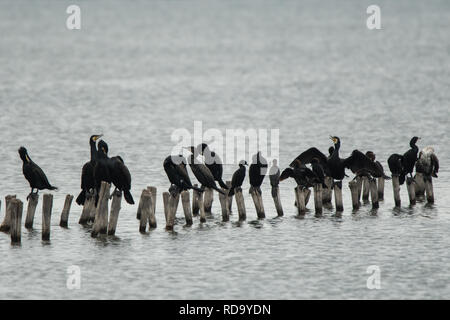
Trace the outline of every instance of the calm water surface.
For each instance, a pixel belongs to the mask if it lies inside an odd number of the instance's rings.
[[[2,1],[0,5],[0,108],[1,166],[0,195],[15,194],[23,200],[30,190],[22,175],[17,149],[21,144],[27,147],[32,158],[45,170],[51,182],[61,188],[55,196],[50,243],[40,242],[41,213],[38,209],[34,231],[23,230],[21,247],[11,247],[8,234],[0,234],[0,299],[78,299],[82,298],[195,299],[412,298],[450,298],[450,198],[449,149],[450,47],[450,3],[446,1],[377,1],[382,9],[382,31],[369,31],[365,25],[367,1],[282,1],[132,1],[78,1],[82,11],[82,30],[69,32],[65,27],[66,7],[73,2],[61,1]],[[246,128],[280,129],[280,167],[285,167],[298,153],[313,145],[325,151],[330,144],[329,134],[341,136],[343,156],[355,149],[373,150],[384,164],[390,153],[406,151],[412,135],[422,136],[420,147],[433,145],[442,162],[442,170],[435,184],[436,204],[428,207],[423,202],[411,209],[404,206],[400,212],[395,212],[390,184],[386,184],[386,200],[375,215],[368,205],[352,216],[350,195],[345,181],[344,195],[345,213],[339,218],[327,210],[323,218],[314,218],[312,211],[303,219],[296,218],[292,181],[283,182],[280,190],[286,217],[276,218],[267,180],[263,189],[267,219],[258,222],[249,194],[245,194],[249,220],[239,226],[235,211],[229,223],[221,223],[218,197],[213,204],[214,216],[201,226],[196,219],[192,227],[184,228],[181,210],[175,233],[165,233],[161,194],[168,186],[161,162],[172,150],[171,132],[181,127],[192,131],[194,120],[203,120],[203,128],[233,129]],[[157,229],[143,236],[137,231],[136,206],[122,205],[116,238],[91,239],[90,230],[77,224],[81,208],[73,205],[67,230],[57,226],[66,193],[78,194],[81,166],[89,157],[88,138],[93,133],[104,133],[112,155],[121,154],[132,173],[134,198],[147,185],[158,186]],[[67,268],[73,264],[81,268],[81,290],[67,290]],[[381,290],[368,290],[366,268],[375,264],[381,269]],[[225,176],[228,180],[237,165],[225,166]],[[407,203],[406,190],[402,190],[403,205]]]

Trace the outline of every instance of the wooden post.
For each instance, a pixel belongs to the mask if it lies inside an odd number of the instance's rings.
[[[177,193],[175,197],[173,195],[169,194],[168,208],[168,215],[166,223],[166,230],[173,230],[175,221],[175,217],[179,200],[181,194]]]
[[[342,193],[342,181],[338,181],[334,183],[334,192],[335,200],[336,212],[342,212],[344,211]]]
[[[198,200],[200,196],[201,193],[199,191],[195,190],[193,190],[192,210],[193,217],[194,216],[198,216],[199,214],[199,205]],[[196,187],[198,187],[198,185],[196,184],[193,185]]]
[[[383,201],[384,199],[384,194],[385,182],[385,178],[383,177],[379,177],[378,180],[378,199],[379,201]]]
[[[110,189],[111,185],[109,183],[102,181],[100,190],[99,194],[99,198],[96,210],[95,219],[92,232],[90,236],[95,237],[99,234],[107,234],[108,222],[108,205],[110,194]]]
[[[296,201],[298,213],[300,215],[304,215],[306,212],[305,195],[305,191],[298,186],[294,189],[295,193]]]
[[[68,220],[71,206],[73,199],[73,195],[69,195],[71,194],[67,195],[66,196],[64,206],[61,214],[60,221],[60,226],[66,228],[68,227]]]
[[[78,223],[82,225],[85,225],[92,219],[90,218],[92,210],[93,211],[95,211],[95,197],[93,196],[89,197],[86,197],[83,207],[81,216]]]
[[[121,209],[122,193],[123,192],[117,193],[116,191],[113,196],[110,211],[108,229],[108,235],[115,235],[115,233],[118,221],[119,213]]]
[[[157,228],[156,213],[156,207],[157,191],[156,187],[151,187],[147,188],[147,190],[148,194],[149,192],[151,204],[150,209],[148,220],[149,220],[149,227],[150,229],[154,229]]]
[[[191,211],[190,200],[190,195],[189,191],[184,191],[181,193],[181,197],[184,214],[185,216],[186,226],[191,226],[193,223],[192,215]]]
[[[228,202],[227,189],[222,188],[222,191],[226,193],[224,194],[220,194],[219,192],[219,199],[221,207],[222,215],[222,221],[225,222],[229,221],[229,207]]]
[[[166,223],[167,223],[168,216],[169,212],[169,203],[170,193],[168,192],[163,192],[163,199],[164,211]]]
[[[252,186],[251,186],[249,190],[250,195],[251,194],[255,207],[257,213],[258,219],[264,219],[265,217],[265,213],[263,204],[262,199],[261,193]]]
[[[359,206],[361,206],[361,202],[360,198],[361,200],[362,190],[362,186],[363,182],[361,177],[359,175],[357,178],[356,176],[356,180],[358,187],[358,198]]]
[[[413,179],[411,178],[407,178],[406,181],[407,188],[410,205],[412,206],[416,205],[416,199],[415,184]]]
[[[281,203],[280,196],[279,186],[275,186],[277,187],[271,187],[273,188],[273,192],[272,195],[277,213],[277,215],[280,217],[284,215]]]
[[[212,205],[214,196],[213,191],[214,190],[210,188],[206,188],[204,194],[204,201],[203,199],[204,205],[204,209],[206,214],[208,215],[212,214]]]
[[[401,207],[400,188],[399,179],[399,175],[393,174],[392,177],[393,193],[394,195],[395,207]]]
[[[7,195],[5,198],[5,214],[4,219],[1,225],[0,226],[0,231],[4,232],[8,232],[10,230],[11,222],[11,212],[12,211],[8,210],[11,200],[16,198],[16,195]]]
[[[229,212],[230,216],[232,213],[232,204],[233,196],[228,196],[228,200]],[[228,190],[230,190],[232,185],[231,181],[226,181],[226,184],[228,188]]]
[[[353,180],[349,182],[349,187],[351,192],[352,202],[352,206],[354,211],[358,210],[360,206],[358,195],[358,184],[356,180]]]
[[[51,217],[52,212],[53,200],[53,195],[51,194],[44,194],[43,197],[42,218],[42,240],[46,241],[50,240]]]
[[[28,201],[27,213],[25,221],[25,228],[30,229],[34,228],[33,227],[35,212],[38,204],[39,198],[39,194],[36,195],[31,197],[30,197]]]
[[[363,189],[362,194],[362,199],[364,203],[368,202],[369,200],[370,187],[369,183],[369,179],[366,177],[362,177],[362,185]]]
[[[201,223],[205,223],[206,221],[206,214],[203,202],[203,198],[204,192],[200,192],[198,197],[197,200],[199,208],[200,214],[200,221]]]
[[[307,206],[307,204],[308,204],[311,197],[312,192],[311,191],[308,187],[307,189],[304,189],[305,199],[305,206]]]
[[[15,199],[12,199],[9,205],[11,214],[11,224],[10,228],[11,244],[20,244],[21,240],[21,224],[22,218],[23,204],[21,200],[13,198]]]
[[[88,221],[94,223],[95,221],[96,212],[97,208],[95,201],[96,197],[94,194],[91,198],[91,200],[89,208],[89,216]],[[97,202],[100,203],[100,201]]]
[[[373,178],[369,180],[370,193],[372,205],[372,209],[377,209],[379,208],[378,189],[377,184],[377,180]]]
[[[419,197],[424,197],[425,193],[425,184],[424,175],[421,173],[416,173],[415,178],[415,186],[416,196]]]
[[[315,215],[317,216],[321,216],[323,211],[322,205],[323,205],[322,195],[323,195],[322,185],[320,183],[316,183],[313,188],[314,193],[314,197]]]
[[[433,204],[434,202],[434,193],[433,188],[432,177],[430,176],[424,176],[425,188],[427,203]]]
[[[144,194],[145,193],[147,189],[143,189],[141,195],[138,206],[137,210],[136,219],[139,220],[141,219],[142,205],[143,198]]]
[[[241,187],[237,187],[236,189],[235,187],[235,193],[234,195],[236,203],[238,209],[239,221],[245,221],[246,219],[246,211],[244,199]]]
[[[323,194],[322,198],[323,204],[331,204],[332,200],[332,184],[333,180],[332,178],[327,176],[324,181],[327,187],[325,188],[323,188]]]
[[[141,196],[141,203],[140,220],[140,224],[139,229],[140,233],[146,233],[147,221],[149,221],[150,211],[152,206],[151,201],[151,194],[152,193],[145,189]]]

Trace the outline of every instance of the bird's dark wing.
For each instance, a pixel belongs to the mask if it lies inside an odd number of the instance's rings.
[[[439,169],[439,161],[436,155],[434,153],[432,154],[431,155],[431,162],[433,166],[434,169],[433,170],[434,173],[438,173]]]
[[[185,165],[183,164],[178,164],[180,165],[175,165],[174,168],[176,172],[179,176],[186,184],[188,187],[192,186],[192,184],[189,176]]]
[[[43,171],[37,164],[33,163],[32,168],[32,173],[37,184],[44,188],[50,188],[52,187]]]
[[[353,173],[357,173],[362,170],[367,171],[374,177],[380,177],[384,176],[382,170],[369,158],[361,152],[357,150],[354,150],[351,155],[351,156],[343,160],[343,163],[346,168],[350,169]]]
[[[313,158],[317,158],[322,166],[325,167],[327,166],[327,157],[320,151],[317,148],[313,147],[302,153],[294,159],[289,166],[291,167],[295,167],[297,166],[296,162],[299,161],[303,164],[311,163],[311,162]]]

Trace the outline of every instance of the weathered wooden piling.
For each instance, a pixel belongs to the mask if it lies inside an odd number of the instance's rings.
[[[146,188],[142,194],[140,200],[141,198],[141,203],[140,220],[139,231],[142,233],[146,233],[147,223],[149,221],[151,206],[152,206],[151,201],[151,194]]]
[[[314,194],[314,201],[315,211],[315,215],[318,216],[322,215],[323,211],[323,199],[322,201],[323,191],[322,186],[319,182],[318,184],[315,184],[313,188]]]
[[[385,180],[385,178],[383,177],[379,177],[378,180],[378,184],[377,188],[378,192],[378,199],[379,201],[383,201],[384,199]]]
[[[163,201],[164,211],[166,223],[167,223],[168,216],[169,214],[169,203],[170,193],[168,192],[163,192],[162,197],[163,195]]]
[[[415,184],[413,179],[408,177],[406,180],[407,189],[409,200],[411,206],[416,205],[416,199]]]
[[[193,216],[197,216],[199,215],[199,211],[200,209],[198,201],[201,194],[202,193],[196,190],[193,190],[192,208],[192,212]],[[194,184],[195,187],[198,187],[198,184]]]
[[[205,213],[209,216],[212,212],[212,205],[214,197],[213,189],[209,188],[206,188],[204,192],[204,196],[203,200]]]
[[[91,200],[89,208],[89,216],[88,221],[92,223],[96,222],[95,221],[96,212],[97,208],[96,203],[96,196],[94,195],[90,196]],[[99,201],[98,202],[99,204]]]
[[[235,192],[234,196],[238,210],[239,221],[245,221],[246,219],[246,212],[245,203],[241,187],[237,187],[236,189],[235,187]]]
[[[156,211],[157,187],[148,187],[147,189],[150,195],[150,199],[151,203],[149,215],[149,227],[150,229],[154,229],[157,228]]]
[[[111,185],[109,183],[102,181],[100,190],[99,194],[99,198],[96,210],[95,219],[93,227],[91,234],[92,237],[97,237],[97,235],[107,234],[108,222],[108,204],[110,196],[110,189]]]
[[[370,196],[372,204],[372,209],[378,209],[379,207],[378,189],[377,184],[377,180],[373,178],[369,180],[370,194]]]
[[[395,204],[395,207],[401,207],[400,189],[399,176],[400,175],[393,174],[392,177],[393,192]]]
[[[344,211],[342,193],[342,182],[340,181],[334,183],[334,191],[335,201],[336,211],[338,212],[342,212]]]
[[[39,194],[32,196],[30,196],[28,200],[27,213],[25,221],[25,228],[30,229],[32,229],[33,228],[34,218],[39,199]]]
[[[280,198],[280,193],[279,186],[275,186],[277,187],[272,187],[272,196],[278,216],[280,217],[284,215]]]
[[[424,176],[423,174],[418,172],[415,176],[415,188],[416,196],[422,198],[425,196],[425,183]]]
[[[93,196],[89,196],[91,197],[86,197],[85,201],[83,205],[82,213],[81,215],[78,223],[82,225],[86,225],[91,218],[91,212],[95,212],[95,197]]]
[[[12,199],[9,205],[11,214],[11,224],[10,228],[11,244],[19,244],[21,241],[21,225],[23,208],[23,204],[21,200],[17,199],[13,198],[15,199]]]
[[[166,229],[167,230],[173,230],[175,222],[175,218],[180,195],[178,192],[174,197],[172,194],[169,194],[168,208],[167,212]]]
[[[42,218],[42,240],[46,241],[50,240],[51,218],[53,203],[53,195],[51,194],[44,194],[43,197]]]
[[[364,203],[365,203],[369,201],[370,188],[369,179],[366,177],[362,177],[362,199]]]
[[[330,205],[332,201],[332,186],[333,180],[332,178],[327,176],[328,177],[325,177],[324,181],[327,187],[325,188],[323,188],[323,193],[322,198],[323,204]]]
[[[108,235],[115,235],[115,233],[118,221],[119,215],[120,209],[121,211],[122,192],[118,193],[116,191],[113,195],[110,211],[109,217],[108,232],[107,230]]]
[[[136,216],[136,219],[139,220],[141,219],[142,205],[144,195],[147,190],[148,189],[143,189],[141,193],[140,199],[138,204]]]
[[[232,204],[233,196],[228,196],[228,200],[229,212],[230,216],[232,213]],[[226,181],[226,184],[228,188],[228,190],[230,190],[232,185],[231,181]]]
[[[228,190],[223,188],[222,187],[222,191],[226,194],[223,194],[219,193],[219,199],[221,207],[222,215],[222,221],[225,222],[229,221],[229,208],[228,201],[229,199],[228,194]]]
[[[199,208],[200,216],[200,221],[201,223],[205,223],[206,221],[206,214],[204,206],[203,201],[204,192],[201,192],[198,197],[197,200]]]
[[[434,193],[433,188],[432,177],[430,176],[424,176],[425,187],[425,191],[426,195],[427,203],[433,204],[435,200],[434,199]]]
[[[358,188],[358,196],[359,208],[361,205],[361,198],[362,194],[363,182],[362,178],[359,176],[357,176],[355,180],[356,180]]]
[[[298,213],[300,215],[304,215],[306,212],[305,193],[305,190],[307,189],[303,189],[298,186],[294,189],[295,194],[296,202]]]
[[[190,195],[189,191],[184,191],[181,193],[181,197],[184,214],[186,223],[186,226],[190,226],[193,224],[193,220],[191,211],[190,200]]]
[[[16,198],[16,195],[7,195],[5,198],[5,214],[4,219],[1,225],[0,226],[0,231],[5,232],[9,232],[11,225],[11,212],[12,211],[8,210],[11,200]]]
[[[258,219],[264,219],[265,217],[265,213],[263,204],[262,199],[261,193],[252,186],[250,186],[249,193],[251,194],[255,207],[257,213]]]
[[[306,189],[304,189],[305,197],[305,207],[308,204],[311,196],[311,192],[312,193],[310,189],[308,188]]]
[[[360,206],[359,197],[358,198],[359,193],[358,188],[358,184],[356,180],[353,180],[348,183],[351,193],[352,203],[352,207],[354,211],[358,210]]]
[[[64,206],[61,214],[60,221],[60,226],[64,228],[67,228],[68,226],[68,220],[71,206],[74,196],[69,194],[67,194],[65,199]]]

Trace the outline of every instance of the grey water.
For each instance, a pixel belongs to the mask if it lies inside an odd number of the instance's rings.
[[[0,233],[0,299],[429,299],[450,298],[450,173],[447,162],[449,158],[450,44],[450,3],[446,1],[376,1],[381,9],[382,30],[368,30],[366,8],[375,1],[83,1],[0,1],[0,9],[0,194],[2,201],[0,220],[4,217],[4,197],[11,193],[24,200],[30,189],[22,174],[17,149],[26,145],[32,159],[42,167],[53,184],[59,187],[54,199],[50,242],[41,242],[41,197],[35,220],[35,231],[22,230],[22,245],[11,247],[9,235]],[[343,157],[354,149],[374,151],[383,165],[390,154],[406,152],[411,136],[421,136],[419,147],[434,146],[442,167],[434,184],[436,202],[431,207],[422,202],[409,209],[406,189],[402,188],[402,210],[394,210],[391,184],[386,182],[385,199],[376,213],[366,206],[353,215],[347,177],[344,183],[344,212],[341,218],[328,209],[322,218],[314,218],[313,206],[303,220],[295,216],[293,181],[282,182],[280,191],[285,216],[277,219],[267,178],[262,189],[267,219],[258,221],[250,196],[245,192],[248,221],[238,225],[235,203],[230,223],[222,223],[217,193],[213,205],[213,216],[203,225],[195,218],[193,227],[185,227],[180,208],[174,234],[166,232],[161,195],[169,186],[161,164],[174,145],[170,135],[178,128],[193,130],[194,120],[202,121],[203,129],[280,129],[279,164],[283,168],[304,149],[314,146],[325,152],[330,145],[329,135],[341,137]],[[123,203],[115,238],[92,239],[89,230],[77,224],[81,208],[73,203],[68,230],[58,226],[65,195],[79,193],[81,167],[89,158],[88,136],[102,132],[112,155],[122,155],[133,177],[132,192],[137,202],[142,189],[151,184],[158,188],[157,216],[158,228],[145,235],[139,234],[136,207]],[[75,2],[81,7],[81,30],[66,29],[66,7]],[[69,290],[67,284],[69,266],[78,266],[81,271],[81,289]],[[367,289],[368,266],[379,266],[381,289]],[[226,165],[223,173],[229,180],[237,165]]]

